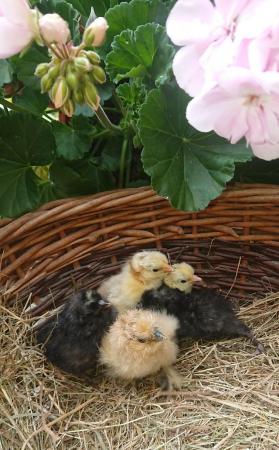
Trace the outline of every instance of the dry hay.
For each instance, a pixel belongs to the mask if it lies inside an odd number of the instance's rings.
[[[93,386],[85,385],[75,379],[64,375],[45,362],[39,349],[32,345],[26,335],[29,324],[13,312],[1,307],[1,356],[0,367],[1,373],[0,396],[0,448],[4,450],[100,450],[180,450],[197,449],[274,450],[279,448],[279,331],[278,327],[279,307],[279,294],[269,296],[241,309],[241,315],[254,329],[257,335],[267,348],[267,356],[254,356],[254,348],[242,339],[218,342],[186,344],[181,351],[177,367],[184,376],[184,383],[182,391],[171,396],[161,395],[152,378],[137,385],[126,385],[106,379],[101,373]]]

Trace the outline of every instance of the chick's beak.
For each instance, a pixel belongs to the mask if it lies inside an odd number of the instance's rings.
[[[161,341],[165,339],[165,337],[163,333],[162,333],[157,329],[155,329],[153,335],[154,333],[155,340],[157,341]]]
[[[168,273],[169,273],[173,271],[173,268],[169,265],[167,265],[163,267],[163,272]]]
[[[202,278],[198,277],[200,276],[194,275],[193,274],[192,280],[194,283],[197,282],[202,282],[203,281]]]

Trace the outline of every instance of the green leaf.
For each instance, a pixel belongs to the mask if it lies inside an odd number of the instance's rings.
[[[57,148],[56,149],[57,155],[69,160],[74,160],[82,158],[84,154],[88,152],[91,146],[92,138],[86,134],[78,131],[71,127],[58,122],[53,122],[52,126]]]
[[[149,83],[152,79],[155,83],[166,79],[171,65],[174,52],[174,48],[169,44],[169,40],[163,27],[155,24],[147,24],[138,27],[135,31],[127,30],[123,31],[119,36],[116,36],[112,44],[113,51],[108,54],[106,60],[106,64],[107,70],[114,82],[118,82],[123,79],[136,77],[145,78]]]
[[[86,18],[90,15],[91,9],[93,6],[93,1],[91,0],[67,0],[69,4],[71,4],[73,7],[75,9],[82,15]]]
[[[0,117],[0,127],[1,131],[0,144],[0,215],[8,217],[12,217],[17,216],[38,206],[41,202],[41,181],[31,167],[50,164],[54,157],[55,145],[50,126],[46,121],[32,116],[20,114],[12,114],[9,116]]]
[[[35,114],[40,114],[44,112],[50,102],[49,98],[47,94],[43,94],[28,87],[24,87],[22,91],[17,95],[13,98],[13,102],[18,105]]]
[[[0,60],[0,87],[4,85],[5,84],[10,83],[12,80],[12,76],[13,72],[12,68],[10,64],[7,60]]]
[[[21,57],[17,56],[12,59],[13,63],[18,79],[22,81],[24,85],[29,87],[33,89],[40,90],[40,79],[36,76],[34,74],[37,65],[43,62],[49,62],[49,59],[46,48],[34,45]]]
[[[142,159],[145,171],[151,176],[152,185],[159,194],[168,198],[171,204],[176,208],[189,211],[195,211],[205,208],[212,199],[218,197],[234,174],[235,162],[243,162],[251,159],[252,153],[243,142],[233,145],[213,133],[201,133],[191,127],[186,121],[185,114],[188,99],[183,91],[178,88],[166,87],[149,92],[148,98],[141,111],[139,123],[140,133],[144,148]]]
[[[163,25],[165,24],[168,13],[166,6],[159,0],[132,0],[130,3],[124,2],[108,10],[105,16],[106,20],[108,21],[109,27],[106,38],[106,42],[107,44],[111,43],[114,37],[118,35],[123,31],[128,29],[131,30],[135,30],[138,26],[153,22]]]
[[[110,172],[101,169],[88,159],[72,161],[67,161],[63,159],[59,159],[54,162],[50,169],[50,177],[51,179],[62,196],[70,196],[91,194],[111,189],[114,187],[114,181]]]

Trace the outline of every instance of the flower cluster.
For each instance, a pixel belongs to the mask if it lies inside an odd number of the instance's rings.
[[[108,26],[106,20],[101,17],[94,20],[84,31],[82,42],[79,46],[74,46],[71,40],[71,34],[67,23],[57,14],[50,14],[42,15],[36,10],[30,9],[27,0],[0,0],[0,58],[6,58],[18,53],[30,45],[34,39],[40,45],[48,46],[51,62],[39,64],[36,69],[35,74],[41,78],[41,93],[48,92],[55,108],[60,109],[69,117],[73,115],[76,104],[82,104],[86,103],[96,111],[99,107],[100,99],[95,85],[104,83],[106,79],[104,71],[100,66],[100,57],[90,48],[102,45]]]
[[[218,134],[234,143],[244,137],[256,156],[266,160],[271,160],[279,157],[279,0],[215,0],[214,4],[207,0],[178,0],[167,19],[167,32],[174,43],[182,48],[176,53],[173,63],[173,70],[179,86],[194,98],[189,102],[186,113],[189,123],[199,130],[205,132],[213,130]]]

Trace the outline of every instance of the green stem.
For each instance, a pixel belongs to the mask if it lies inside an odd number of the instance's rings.
[[[101,106],[99,106],[98,110],[95,111],[96,115],[102,126],[106,129],[108,129],[116,133],[122,133],[122,129],[118,126],[114,125],[109,119],[105,112]]]
[[[38,115],[40,114],[35,114],[35,113],[28,110],[24,108],[6,100],[2,98],[0,98],[0,104],[1,104],[8,109],[12,110],[16,112],[22,113],[26,113]]]
[[[114,102],[119,109],[122,115],[124,116],[126,115],[126,111],[124,107],[123,106],[122,102],[118,95],[114,92],[113,91],[112,97],[114,101]]]
[[[126,158],[128,143],[128,139],[129,138],[125,137],[124,138],[121,151],[120,163],[119,180],[118,187],[120,188],[124,187],[124,180],[125,166]]]

